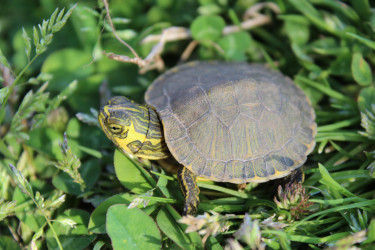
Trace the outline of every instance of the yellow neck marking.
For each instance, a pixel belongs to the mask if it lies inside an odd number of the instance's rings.
[[[129,148],[129,146],[128,145],[133,142],[138,141],[140,142],[140,145],[144,145],[143,144],[146,139],[146,134],[144,134],[136,132],[133,122],[130,127],[128,129],[127,136],[126,138],[114,137],[113,138],[113,139],[120,148],[126,150],[126,151],[135,155],[137,155],[137,153],[140,149],[139,147],[138,150],[134,150],[134,148]]]

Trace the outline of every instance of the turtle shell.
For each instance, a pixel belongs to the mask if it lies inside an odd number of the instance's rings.
[[[155,108],[163,124],[165,140],[173,157],[198,176],[205,177],[212,180],[235,183],[254,182],[263,182],[288,175],[293,170],[301,166],[306,160],[307,156],[314,148],[316,131],[315,114],[305,94],[290,79],[275,71],[270,70],[262,66],[245,63],[221,62],[192,62],[169,70],[154,81],[147,91],[145,98],[147,103]]]

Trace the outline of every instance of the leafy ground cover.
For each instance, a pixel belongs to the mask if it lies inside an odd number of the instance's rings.
[[[374,79],[375,57],[375,4],[367,0],[336,1],[332,0],[298,0],[276,1],[239,0],[197,1],[149,0],[109,1],[109,7],[117,35],[133,48],[137,56],[115,38],[102,1],[57,1],[53,0],[33,1],[14,0],[3,3],[0,9],[0,81],[2,85],[0,91],[0,249],[112,249],[158,249],[163,248],[204,249],[264,249],[343,249],[354,248],[371,249],[375,243],[375,169],[375,96]],[[303,185],[280,186],[277,181],[265,184],[248,184],[243,188],[227,183],[200,182],[201,203],[197,217],[181,217],[182,197],[175,177],[157,167],[157,163],[130,158],[118,152],[97,126],[96,111],[113,95],[123,95],[143,103],[143,94],[152,81],[165,70],[185,60],[209,60],[213,59],[262,63],[278,70],[292,78],[308,95],[316,111],[318,127],[317,144],[305,165],[305,180]],[[115,59],[120,55],[136,58],[131,64],[109,59],[103,52]]]

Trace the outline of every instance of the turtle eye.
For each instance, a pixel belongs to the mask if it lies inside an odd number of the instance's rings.
[[[120,134],[123,130],[122,126],[114,124],[109,124],[108,127],[111,132],[111,133],[116,134]]]

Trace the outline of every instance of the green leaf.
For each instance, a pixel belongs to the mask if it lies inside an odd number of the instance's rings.
[[[47,112],[49,112],[58,108],[59,105],[60,107],[61,102],[65,100],[75,92],[77,88],[77,80],[73,80],[70,84],[53,99],[49,104]]]
[[[65,132],[64,134],[64,139],[62,143],[60,143],[60,147],[62,152],[63,158],[63,159],[54,164],[57,168],[63,171],[69,175],[73,180],[76,183],[80,184],[81,190],[82,192],[85,188],[85,184],[86,185],[81,176],[79,172],[79,168],[81,167],[81,162],[79,158],[75,155],[71,149],[68,144],[68,140]]]
[[[334,27],[336,26],[332,26],[332,22],[329,23],[325,21],[325,20],[320,11],[315,8],[310,2],[311,1],[303,0],[289,0],[288,2],[292,4],[299,12],[303,13],[306,18],[313,24],[319,28],[327,31],[333,34],[342,37],[347,35]]]
[[[11,164],[9,164],[9,166],[11,169],[16,178],[17,183],[20,189],[26,194],[30,197],[34,197],[33,190],[30,184],[26,179],[22,173],[14,166]]]
[[[323,84],[322,83],[313,81],[305,77],[301,76],[296,76],[295,80],[298,82],[300,81],[301,82],[325,94],[329,96],[345,103],[352,104],[356,103],[350,98],[346,96],[340,92],[333,89],[328,86],[326,86]]]
[[[210,3],[203,5],[198,8],[198,13],[201,15],[213,15],[220,14],[220,12],[222,12],[221,8],[216,4],[214,3]]]
[[[46,106],[49,100],[49,93],[43,93],[42,91],[38,91],[35,95],[31,89],[24,97],[20,106],[17,111],[12,120],[11,126],[11,130],[13,133],[17,133],[24,129],[24,125],[23,120],[26,119],[30,118],[35,112],[44,112],[46,108]]]
[[[58,131],[64,131],[66,126],[66,122],[68,114],[66,112],[64,108],[58,108],[62,101],[66,100],[76,89],[77,81],[74,81],[68,85],[65,89],[52,99],[48,99],[48,106],[43,114],[38,114],[34,115],[33,119],[33,123],[32,130],[43,127],[47,124],[51,126],[54,129]]]
[[[370,4],[368,0],[352,0],[350,1],[353,6],[355,10],[361,18],[361,19],[366,20],[368,20],[371,14],[371,8]]]
[[[53,26],[52,29],[52,33],[58,32],[59,30],[63,28],[66,22],[70,16],[77,5],[78,4],[75,4],[68,10],[64,16],[62,16],[64,12],[64,9],[61,10],[56,20],[56,22]]]
[[[355,117],[350,119],[346,119],[341,121],[330,124],[319,126],[317,130],[318,130],[318,134],[320,132],[327,132],[331,131],[333,132],[338,130],[339,129],[351,126],[352,125],[358,124],[358,121],[361,119],[357,116]]]
[[[98,35],[97,23],[98,17],[94,15],[93,10],[83,5],[78,5],[75,9],[73,15],[71,16],[70,23],[74,25],[75,30],[81,30],[75,35],[77,35],[81,45],[86,49],[92,51],[94,47],[97,43],[99,34]],[[125,40],[129,40],[123,38],[122,34],[125,32],[129,34],[136,35],[135,33],[130,30],[122,31],[124,30],[117,30],[118,35]],[[116,26],[116,22],[118,23],[119,19],[111,19]],[[123,18],[121,24],[126,24]],[[94,12],[97,14],[99,12]]]
[[[87,227],[89,219],[89,213],[83,210],[77,209],[69,209],[60,214],[53,223],[53,227],[55,231],[59,238],[64,250],[84,249],[97,237],[94,235],[89,235]],[[57,244],[51,230],[48,230],[47,235],[46,233],[48,249],[58,249]],[[76,224],[74,228],[67,224],[61,223],[58,221],[68,219],[74,221]]]
[[[24,41],[25,45],[25,51],[28,59],[30,62],[31,46],[31,39],[26,32],[24,28],[22,28],[22,37]]]
[[[371,84],[372,82],[372,72],[370,67],[366,61],[362,56],[360,53],[354,53],[352,57],[351,72],[352,70],[353,77],[355,81],[359,84],[363,86],[367,86]]]
[[[87,227],[89,221],[89,217],[90,217],[89,213],[83,210],[79,209],[70,209],[65,211],[56,218],[56,220],[60,220],[67,219],[73,220],[76,224],[74,228],[73,228],[69,225],[55,221],[53,224],[55,231],[58,235],[84,235],[89,233]]]
[[[372,219],[369,226],[368,227],[367,239],[362,243],[366,243],[364,244],[374,243],[375,241],[375,219]]]
[[[64,16],[61,21],[64,22],[66,22],[71,15],[73,11],[76,7],[78,3],[75,4],[68,10]]]
[[[8,62],[6,58],[3,54],[1,48],[0,51],[0,64],[2,64],[9,68],[10,67]]]
[[[43,39],[46,37],[47,33],[47,31],[48,21],[44,20],[43,19],[42,25],[38,24],[39,29]]]
[[[223,248],[218,241],[214,236],[209,236],[205,244],[206,248],[206,249],[217,250],[223,250]]]
[[[159,212],[156,218],[157,223],[162,232],[167,235],[170,239],[174,241],[177,245],[183,249],[195,249],[196,247],[190,240],[187,236],[184,231],[181,227],[179,223],[177,223],[175,219],[169,213],[165,208],[164,208],[159,211]]]
[[[373,12],[370,18],[370,25],[373,31],[375,31],[375,13]]]
[[[36,232],[42,227],[43,227],[46,222],[45,218],[42,214],[38,213],[35,213],[35,205],[31,200],[30,196],[27,195],[18,188],[16,188],[13,194],[12,199],[12,200],[16,200],[18,205],[22,204],[22,205],[21,209],[17,208],[17,206],[15,211],[17,218],[24,224],[34,232]],[[34,186],[33,184],[33,188],[41,192],[40,188]],[[43,189],[47,188],[44,185]],[[36,184],[40,186],[40,183]]]
[[[55,22],[57,16],[58,10],[58,8],[56,8],[54,12],[52,14],[49,20],[48,26],[47,28],[48,32],[50,32],[53,26],[53,25]]]
[[[97,158],[100,159],[102,158],[102,155],[100,151],[94,150],[94,149],[79,145],[78,146],[79,150],[87,154]]]
[[[7,86],[0,89],[0,106],[4,101],[9,92],[9,87]]]
[[[28,144],[27,145],[56,159],[62,159],[62,154],[59,146],[59,142],[61,142],[63,138],[61,134],[61,133],[58,132],[50,128],[39,128],[31,131],[29,134],[30,139],[24,143]]]
[[[106,221],[106,214],[109,207],[116,204],[123,204],[127,205],[131,204],[129,203],[137,196],[126,193],[122,194],[120,194],[110,197],[101,203],[95,209],[92,213],[90,219],[88,229],[93,233],[106,233],[105,225]]]
[[[36,54],[39,54],[41,50],[40,51],[41,47],[41,46],[39,38],[38,32],[35,26],[33,28],[33,39],[34,45],[36,48]]]
[[[308,243],[313,244],[321,244],[334,243],[346,236],[350,234],[349,232],[339,232],[341,233],[331,234],[328,236],[319,238],[319,237],[308,236],[298,235],[291,235],[289,236],[292,241]]]
[[[96,243],[93,249],[94,250],[100,250],[105,244],[105,242],[103,241],[100,241],[96,242]]]
[[[316,40],[309,44],[309,46],[313,52],[317,53],[321,55],[333,55],[337,57],[344,55],[351,54],[348,48],[349,47],[344,47],[339,45],[337,41],[331,37],[327,38],[321,38],[318,40]],[[350,60],[351,58],[351,56],[350,55]]]
[[[152,186],[149,181],[151,177],[146,171],[142,169],[126,156],[119,151],[117,149],[114,156],[114,163],[116,175],[121,184],[127,188],[134,193],[139,194],[145,193],[154,187],[155,183]]]
[[[90,110],[91,114],[81,113],[77,113],[76,116],[78,119],[79,120],[82,122],[92,126],[100,127],[98,120],[98,111],[95,109],[91,108]]]
[[[0,249],[3,250],[9,250],[7,249],[16,250],[20,250],[22,249],[17,242],[11,237],[7,236],[3,235],[5,236],[0,236]]]
[[[79,169],[79,173],[83,180],[86,185],[86,187],[84,191],[88,191],[92,188],[99,178],[101,170],[100,166],[98,161],[94,159],[89,160],[84,162]],[[81,186],[72,179],[68,174],[64,172],[60,172],[57,176],[55,176],[52,180],[53,185],[58,189],[63,191],[66,193],[78,195],[82,193]]]
[[[43,40],[46,47],[48,45],[52,42],[53,35],[51,34],[49,34],[45,36]]]
[[[360,111],[362,112],[366,112],[366,110],[372,111],[371,110],[373,109],[373,105],[375,102],[375,87],[374,87],[370,86],[372,87],[363,88],[360,93],[358,99],[358,106]]]
[[[313,0],[311,1],[320,6],[325,6],[334,11],[337,16],[339,16],[343,15],[347,18],[354,22],[358,22],[359,21],[359,17],[357,14],[350,5],[345,4],[345,3],[333,0]],[[342,18],[343,20],[345,19],[343,18]]]
[[[341,194],[342,194],[348,197],[355,197],[355,195],[353,194],[348,190],[342,186],[332,178],[326,168],[321,164],[319,164],[319,170],[321,174],[322,178],[321,178],[320,182],[328,188],[333,196],[333,197],[337,199],[342,198]]]
[[[358,98],[358,105],[359,109],[361,112],[361,125],[365,130],[365,132],[359,132],[363,135],[371,139],[375,140],[375,104],[374,106],[375,100],[375,87],[371,86],[363,89],[361,91]]]
[[[347,32],[347,36],[348,34],[349,36],[354,38],[370,48],[373,48],[371,49],[375,50],[375,41],[373,41],[362,36],[360,36],[356,34],[349,32]]]
[[[191,32],[192,36],[195,40],[202,41],[207,40],[211,41],[215,41],[221,36],[223,28],[225,27],[225,21],[219,16],[198,16],[193,22],[190,27]]]
[[[309,39],[310,35],[309,22],[305,17],[298,15],[286,15],[279,18],[286,20],[285,21],[284,28],[286,32],[287,36],[288,36],[292,43],[295,43],[299,45],[303,45],[306,44]]]
[[[347,53],[340,54],[330,65],[329,70],[330,73],[334,75],[345,76],[350,77],[351,75],[351,67],[352,55],[348,50]]]
[[[229,9],[228,14],[230,19],[233,24],[240,27],[241,26],[241,22],[239,17],[238,17],[236,13],[233,9]]]
[[[157,226],[153,220],[146,214],[137,208],[128,209],[126,205],[113,205],[108,209],[106,226],[107,232],[112,242],[113,249],[147,249],[149,250],[161,248],[161,236]]]
[[[95,233],[106,233],[105,225],[106,221],[106,214],[109,207],[116,204],[123,204],[128,206],[136,197],[138,196],[127,193],[122,193],[124,194],[120,194],[112,196],[107,199],[98,205],[96,209],[92,212],[88,228],[89,228],[90,232]],[[145,209],[142,204],[141,204],[137,207],[141,209],[147,214],[149,214],[153,212],[156,207],[156,202],[154,201],[150,201]]]
[[[32,241],[36,242],[37,240],[43,236],[45,227],[47,224],[45,224],[40,228],[39,229],[37,232],[36,231],[32,238]]]
[[[225,54],[225,58],[228,60],[245,61],[246,57],[243,53],[251,46],[252,42],[250,35],[246,32],[238,32],[226,36],[222,38],[218,41],[218,43],[222,49],[223,49]]]
[[[195,245],[197,249],[203,249],[204,247],[202,241],[202,239],[198,232],[192,232],[187,234],[186,234],[190,239],[191,242]],[[170,216],[171,215],[175,221],[177,221],[181,219],[181,216],[172,206],[168,205],[164,207],[168,210]],[[179,222],[179,226],[185,231],[188,227],[188,225],[180,223]]]
[[[2,199],[0,201],[0,221],[1,221],[5,218],[13,213],[14,213],[15,206],[17,205],[17,201],[11,201],[7,202]]]
[[[294,230],[305,223],[312,218],[316,217],[321,216],[321,215],[326,216],[331,213],[334,213],[342,211],[347,211],[351,209],[355,209],[359,208],[362,209],[366,207],[369,207],[366,209],[370,209],[373,208],[375,204],[375,200],[364,200],[366,201],[359,202],[355,202],[350,204],[344,205],[339,205],[328,209],[324,209],[320,211],[316,212],[301,220],[293,224],[290,228],[290,230]]]
[[[61,10],[60,11],[57,17],[55,22],[58,23],[56,22],[60,22],[64,14],[65,10],[65,8],[64,8]]]
[[[85,79],[94,73],[94,66],[90,62],[92,59],[90,53],[82,50],[68,48],[66,49],[58,50],[50,54],[45,60],[43,64],[41,72],[44,73],[52,74],[54,78],[49,81],[49,90],[57,92],[62,92],[68,85],[77,80]],[[75,89],[80,87],[78,86],[83,84],[86,91],[85,94],[90,89],[99,86],[88,86],[86,82],[79,82],[72,85]],[[83,96],[81,96],[80,100],[81,106]]]

